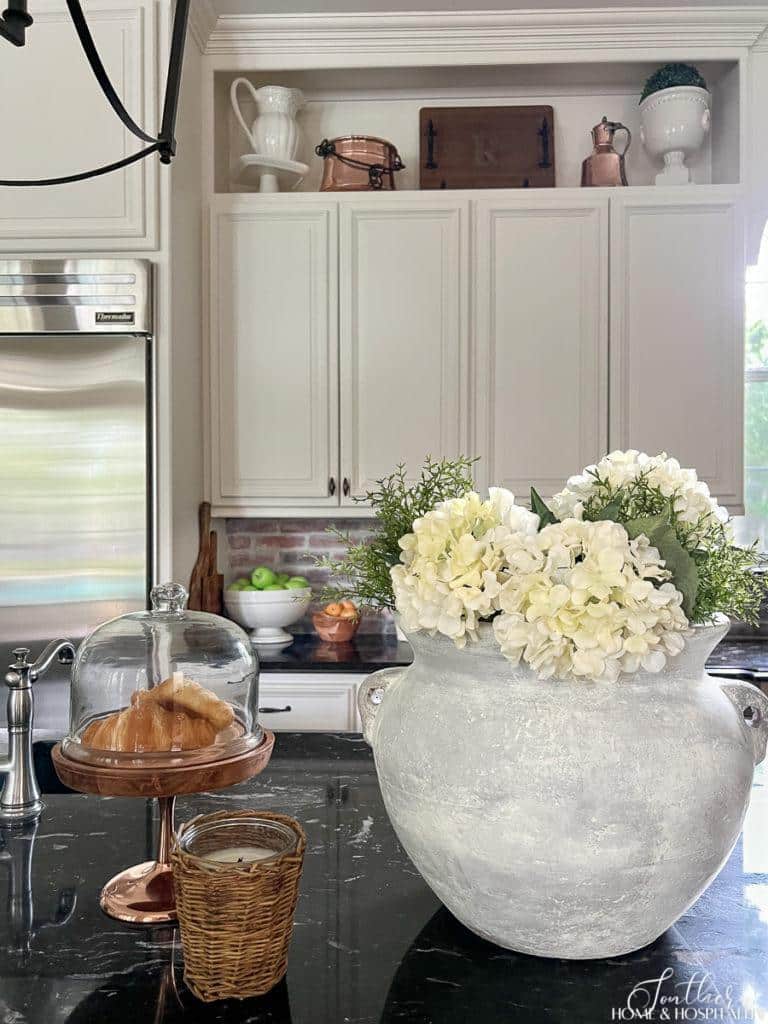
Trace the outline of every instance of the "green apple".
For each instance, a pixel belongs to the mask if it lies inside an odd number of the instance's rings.
[[[228,584],[227,589],[231,591],[239,591],[243,589],[242,584],[238,581]]]
[[[286,589],[284,585],[280,583],[274,583],[263,588],[264,591],[283,591]]]
[[[278,583],[284,586],[289,580],[292,577],[287,573],[277,573],[277,583]]]
[[[245,577],[241,577],[236,580],[236,584],[242,587],[248,586],[251,582],[249,578]]]
[[[300,589],[309,588],[310,585],[306,578],[299,576],[293,576],[285,584],[286,589]]]
[[[276,575],[270,568],[263,566],[259,566],[253,569],[251,576],[251,584],[257,589],[263,590],[268,586],[273,585],[276,581]]]
[[[247,584],[239,589],[243,591],[248,591],[250,592],[257,591],[261,588],[259,588],[250,584]]]

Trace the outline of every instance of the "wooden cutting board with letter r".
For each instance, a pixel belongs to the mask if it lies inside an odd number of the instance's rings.
[[[535,187],[555,187],[554,115],[552,106],[488,106],[484,107],[433,107],[420,109],[420,188],[425,189],[464,189]]]

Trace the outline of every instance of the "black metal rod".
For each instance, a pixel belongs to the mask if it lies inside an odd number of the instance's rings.
[[[178,107],[189,7],[189,0],[177,0],[174,15],[167,80],[159,141],[161,142],[160,153],[160,161],[169,164],[176,150],[175,126]]]
[[[147,147],[119,160],[88,171],[57,177],[45,179],[19,180],[0,180],[0,186],[21,187],[49,186],[70,183],[87,179],[93,177],[100,176],[136,162],[153,152],[158,151],[160,147],[160,143],[156,141]]]
[[[68,9],[84,52],[99,85],[108,101],[119,118],[132,133],[143,141],[150,143],[157,141],[155,136],[151,136],[142,130],[130,116],[113,86],[99,55],[85,18],[82,8],[78,0],[66,0]]]
[[[79,0],[66,0],[75,29],[87,59],[100,87],[115,113],[132,134],[150,145],[128,156],[88,171],[50,178],[26,180],[0,179],[0,186],[13,187],[47,186],[71,183],[106,174],[134,163],[154,152],[158,152],[162,163],[170,163],[176,151],[175,128],[181,82],[183,59],[190,0],[178,0],[175,8],[160,136],[155,137],[148,134],[131,118],[113,86],[99,55],[89,29]],[[9,6],[0,19],[0,36],[20,46],[24,44],[24,30],[33,22],[26,10],[26,0],[8,0]]]
[[[2,14],[0,18],[0,35],[16,46],[21,47],[25,45],[26,38],[25,36],[26,30],[34,22],[27,10],[27,0],[9,0],[7,9]]]

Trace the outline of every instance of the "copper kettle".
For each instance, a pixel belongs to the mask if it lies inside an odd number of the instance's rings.
[[[631,134],[628,128],[619,122],[611,122],[604,115],[601,122],[592,129],[593,153],[583,161],[581,186],[628,186],[625,167],[625,155],[631,143]],[[613,144],[615,134],[620,131],[626,132],[626,145],[621,153],[617,152]]]

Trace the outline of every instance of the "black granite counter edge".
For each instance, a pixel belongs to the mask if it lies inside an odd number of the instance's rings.
[[[726,637],[714,651],[708,660],[707,665],[708,669],[713,670],[724,667],[733,668],[740,668],[759,671],[768,671],[768,638],[756,639],[747,639]]]
[[[347,644],[332,644],[323,642],[313,633],[296,634],[294,642],[284,648],[256,647],[263,673],[299,672],[304,673],[329,672],[366,674],[385,668],[410,665],[413,660],[413,651],[409,644],[388,633],[375,633],[359,635]],[[726,638],[713,653],[708,662],[708,668],[713,671],[722,668],[768,671],[768,638]]]
[[[292,643],[282,647],[259,645],[254,646],[263,673],[298,672],[332,672],[365,674],[385,668],[410,665],[413,660],[413,650],[407,642],[399,640],[394,634],[384,633],[359,634],[348,643],[326,643],[315,634],[297,632]]]

